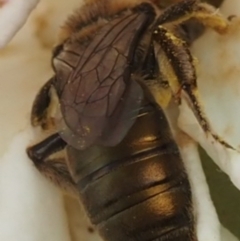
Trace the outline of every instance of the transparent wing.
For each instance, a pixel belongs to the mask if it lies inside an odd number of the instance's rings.
[[[143,94],[139,85],[131,80],[131,76],[132,72],[131,67],[136,47],[143,32],[149,25],[149,16],[145,13],[138,13],[128,12],[123,15],[106,23],[94,36],[87,44],[67,43],[62,52],[54,61],[57,80],[55,86],[60,100],[62,117],[59,125],[61,129],[60,133],[66,142],[70,142],[74,147],[83,149],[94,143],[110,145],[115,145],[122,140],[125,135],[134,122],[134,118],[129,114],[140,107]],[[70,54],[75,57],[69,58]],[[125,122],[121,122],[124,118]]]

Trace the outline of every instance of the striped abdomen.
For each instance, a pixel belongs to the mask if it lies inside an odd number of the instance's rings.
[[[69,165],[80,192],[80,197],[91,221],[98,229],[105,241],[196,241],[194,229],[194,223],[192,210],[190,186],[185,171],[178,148],[172,137],[169,126],[162,110],[156,108],[149,105],[143,109],[136,122],[129,132],[125,139],[116,147],[93,147],[81,152],[68,146]]]

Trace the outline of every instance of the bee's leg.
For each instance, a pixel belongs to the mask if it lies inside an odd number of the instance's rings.
[[[54,78],[52,78],[46,83],[45,83],[38,93],[34,101],[31,114],[31,124],[34,126],[42,126],[43,129],[47,129],[47,126],[49,126],[52,119],[48,118],[48,109],[50,105],[51,102],[50,89],[54,80]]]
[[[194,60],[190,52],[188,45],[181,39],[165,28],[160,25],[157,30],[153,34],[154,45],[155,51],[155,56],[158,62],[159,67],[159,71],[164,78],[168,81],[170,89],[172,90],[174,95],[178,94],[178,93],[181,88],[186,89],[188,88],[197,93],[197,83],[196,70]]]
[[[144,78],[138,78],[137,81],[141,84],[148,95],[148,97],[153,98],[154,102],[155,102],[160,106],[163,108],[166,108],[172,98],[172,94],[167,77],[164,72],[158,69],[163,65],[160,65],[158,61],[156,61],[154,46],[152,43],[149,49],[144,63],[143,64],[144,68],[142,68],[142,71]]]
[[[162,75],[168,80],[169,87],[173,93],[173,95],[178,102],[180,102],[180,95],[182,89],[187,95],[188,101],[198,121],[205,133],[209,133],[219,142],[229,148],[233,148],[228,144],[226,143],[214,133],[204,113],[203,108],[200,102],[198,92],[196,77],[196,72],[193,58],[185,42],[178,38],[168,30],[161,26],[154,32],[155,50],[155,55],[159,64],[159,70]]]
[[[72,196],[77,196],[78,192],[77,189],[76,184],[73,180],[68,170],[68,167],[64,158],[57,158],[55,159],[47,159],[43,161],[35,162],[34,163],[38,170],[48,179],[58,187],[64,192],[71,195]]]
[[[182,23],[192,18],[194,18],[198,20],[206,26],[207,26],[214,29],[218,32],[220,33],[224,33],[228,28],[228,22],[227,20],[223,18],[223,16],[219,14],[217,9],[210,5],[205,3],[201,3],[200,1],[196,0],[184,0],[177,3],[175,4],[166,9],[160,16],[157,21],[156,25],[161,25],[169,23],[177,25]]]
[[[58,134],[54,134],[41,142],[31,147],[27,148],[27,153],[29,157],[33,162],[37,169],[45,176],[57,186],[69,193],[73,195],[77,195],[77,189],[75,183],[72,178],[68,170],[66,162],[64,158],[56,158],[50,159],[49,156],[65,148],[66,144],[61,138]]]

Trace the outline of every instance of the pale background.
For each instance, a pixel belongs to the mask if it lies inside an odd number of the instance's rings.
[[[66,14],[71,12],[71,9],[78,5],[79,1],[74,0],[62,1],[48,0],[42,0],[24,27],[17,35],[7,48],[0,51],[0,123],[1,129],[0,144],[0,155],[3,155],[8,150],[19,148],[20,143],[23,147],[32,141],[30,137],[25,136],[25,132],[32,132],[29,130],[29,112],[34,96],[39,88],[51,75],[50,61],[51,49],[56,39],[58,27],[66,17]],[[16,155],[6,155],[1,158],[0,181],[1,203],[0,214],[0,240],[13,241],[13,240],[24,241],[56,241],[88,241],[97,240],[95,233],[89,232],[89,227],[83,214],[81,213],[77,202],[69,198],[62,199],[61,194],[33,169],[30,163],[21,161],[20,160],[24,153],[19,150]],[[240,205],[239,207],[240,197],[239,193],[228,180],[228,179],[207,157],[203,155],[203,162],[211,188],[213,200],[215,201],[222,223],[227,227],[240,238]],[[23,236],[23,231],[32,226],[33,232],[26,231]],[[41,202],[36,204],[35,200],[41,200]],[[12,227],[14,233],[8,232]],[[38,219],[34,219],[37,213]],[[25,131],[20,133],[20,129]],[[37,180],[34,178],[37,174]],[[38,213],[41,209],[41,215]],[[15,223],[11,221],[15,219]],[[52,232],[55,228],[56,232]]]

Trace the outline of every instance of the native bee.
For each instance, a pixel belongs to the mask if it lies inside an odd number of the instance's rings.
[[[41,172],[62,188],[73,191],[80,199],[91,221],[97,228],[105,241],[117,241],[176,240],[197,241],[192,205],[190,186],[177,145],[173,137],[164,109],[172,99],[180,102],[181,91],[185,92],[203,129],[220,140],[211,130],[202,110],[197,94],[196,74],[193,58],[184,40],[178,36],[177,26],[190,18],[194,18],[219,32],[224,32],[227,28],[228,24],[212,7],[195,0],[185,0],[171,6],[163,11],[158,0],[100,0],[96,1],[88,1],[67,20],[62,30],[61,40],[53,52],[52,63],[55,74],[42,88],[35,99],[32,110],[32,125],[47,129],[53,126],[55,133],[39,143],[26,149],[29,157]],[[50,158],[51,155],[64,149],[66,156],[62,158]]]

